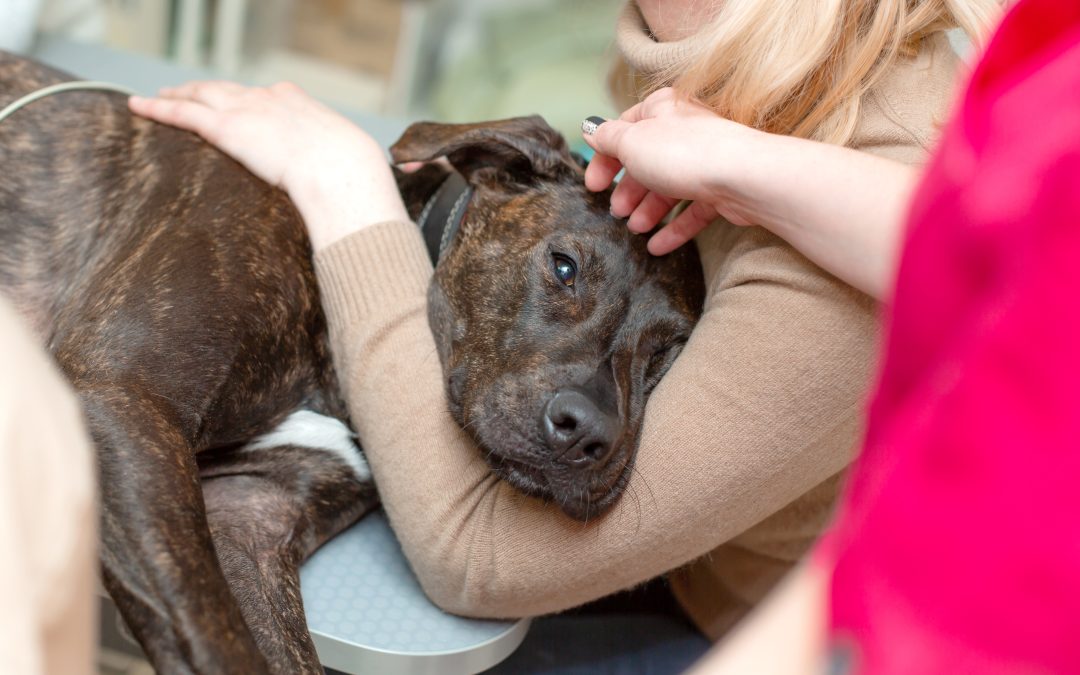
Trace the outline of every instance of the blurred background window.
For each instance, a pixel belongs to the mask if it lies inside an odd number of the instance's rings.
[[[511,3],[492,0],[3,0],[0,4],[0,48],[30,51],[36,25],[38,40],[69,40],[208,69],[217,76],[261,85],[291,79],[321,99],[341,108],[410,120],[472,121],[538,113],[570,138],[576,140],[579,121],[587,114],[613,115],[603,84],[611,59],[614,20],[621,0],[520,0]]]

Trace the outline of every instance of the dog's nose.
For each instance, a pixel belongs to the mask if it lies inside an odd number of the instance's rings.
[[[564,389],[555,393],[545,406],[542,418],[543,433],[550,449],[560,461],[582,468],[604,462],[609,457],[614,446],[618,430],[617,421],[610,415],[606,413],[586,394],[576,389]]]

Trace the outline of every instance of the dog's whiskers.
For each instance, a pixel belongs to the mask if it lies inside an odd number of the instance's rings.
[[[425,357],[425,363],[429,360],[434,356],[437,360],[438,356],[438,352],[437,349],[432,349]]]
[[[591,502],[590,491],[586,488],[582,488],[582,492],[583,492],[586,503],[584,523],[587,527],[591,508]]]
[[[635,487],[630,483],[628,482],[627,486],[629,494],[633,499],[636,513],[636,518],[635,535],[639,533],[640,531],[642,520],[642,514],[640,498]]]
[[[636,466],[632,466],[631,469],[632,474],[638,476],[648,491],[652,502],[653,508],[657,508],[657,501],[654,493],[646,477]],[[632,488],[637,506],[638,520],[637,529],[640,530],[642,519],[642,506],[640,497],[637,493],[637,491],[632,482],[628,481],[627,485]]]
[[[631,469],[632,473],[638,476],[648,491],[654,508],[657,508],[657,501],[654,493],[646,477],[636,466],[632,466]]]

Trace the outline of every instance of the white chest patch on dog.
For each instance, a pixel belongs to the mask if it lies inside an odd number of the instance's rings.
[[[350,466],[361,481],[371,480],[371,470],[362,455],[353,433],[343,422],[335,418],[319,414],[309,410],[299,410],[289,415],[279,426],[268,433],[258,437],[245,446],[245,450],[254,450],[289,445],[321,450],[335,454]]]

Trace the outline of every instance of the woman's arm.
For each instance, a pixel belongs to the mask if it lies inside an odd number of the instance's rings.
[[[671,89],[662,89],[625,112],[619,120],[605,121],[583,137],[599,154],[587,170],[587,185],[594,190],[606,189],[622,167],[627,173],[612,195],[612,211],[628,218],[632,231],[649,232],[683,199],[694,203],[653,236],[648,247],[655,254],[667,253],[690,239],[720,215],[739,225],[759,224],[781,237],[826,270],[876,298],[883,298],[891,285],[901,228],[918,173],[912,167],[851,149],[757,131],[721,118],[697,103],[679,99]]]
[[[407,555],[429,595],[446,609],[463,614],[510,617],[562,610],[643,581],[695,559],[771,515],[843,468],[855,443],[861,399],[870,366],[874,326],[872,303],[760,228],[713,228],[699,239],[709,293],[705,313],[681,356],[650,398],[634,475],[624,498],[607,514],[586,525],[570,519],[555,507],[521,495],[491,474],[474,442],[451,420],[444,395],[441,370],[426,317],[426,292],[432,269],[417,228],[393,210],[401,204],[395,188],[380,183],[391,174],[382,156],[360,132],[289,87],[253,91],[231,85],[202,84],[172,92],[172,100],[131,101],[135,111],[194,130],[231,152],[263,178],[290,190],[315,240],[317,270],[339,378],[391,521]],[[376,199],[385,214],[361,213],[362,199]],[[320,200],[305,182],[322,175]]]
[[[748,673],[759,675],[819,675],[826,672],[826,635],[829,573],[824,564],[815,560],[806,560],[783,580],[756,609],[690,671],[690,675],[742,675]]]
[[[684,351],[649,400],[635,471],[626,494],[607,514],[586,524],[567,518],[556,506],[525,497],[492,475],[475,443],[451,420],[442,388],[442,374],[426,317],[426,289],[431,269],[418,231],[411,224],[387,223],[362,231],[320,252],[316,260],[338,372],[390,520],[424,588],[436,603],[453,613],[511,618],[560,611],[633,585],[698,558],[763,520],[844,467],[857,438],[862,397],[872,358],[874,303],[827,274],[762,229],[728,228],[709,232],[699,241],[710,290],[706,310]]]
[[[0,672],[87,675],[96,672],[96,626],[99,582],[97,476],[94,452],[77,396],[35,334],[4,295],[0,294],[0,395],[0,542],[0,594],[4,599],[0,619]]]

